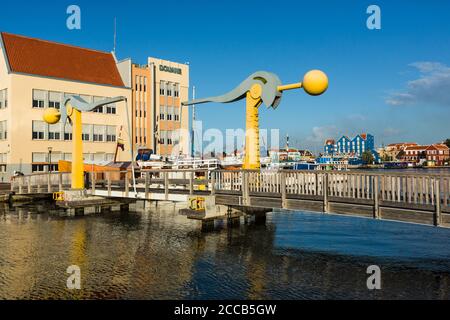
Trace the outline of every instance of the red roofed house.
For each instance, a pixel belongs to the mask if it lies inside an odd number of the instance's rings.
[[[80,95],[87,101],[99,100],[106,97],[125,96],[131,101],[131,89],[125,86],[118,69],[114,54],[5,33],[0,33],[0,181],[6,181],[15,170],[28,174],[32,172],[47,171],[49,167],[53,170],[57,169],[58,160],[71,160],[71,128],[69,124],[64,128],[61,123],[49,125],[42,121],[44,109],[50,107],[61,108],[65,95],[74,94]],[[106,106],[94,112],[83,113],[83,130],[85,162],[105,162],[113,159],[116,147],[116,141],[122,127],[127,129],[126,104],[122,103]],[[120,153],[118,160],[130,160],[128,143],[125,151]],[[51,166],[49,164],[49,147],[52,147]],[[122,138],[127,141],[126,130],[122,130]]]
[[[447,145],[443,144],[434,144],[427,147],[426,152],[426,158],[428,162],[434,162],[434,164],[438,166],[442,166],[447,163],[450,159],[450,150]]]

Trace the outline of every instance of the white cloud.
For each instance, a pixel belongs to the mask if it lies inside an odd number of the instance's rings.
[[[409,105],[420,103],[428,105],[446,106],[450,106],[450,67],[438,62],[418,62],[410,64],[410,65],[418,70],[420,74],[419,78],[408,82],[407,85],[406,90],[393,93],[391,96],[386,99],[386,103],[396,106]]]
[[[336,126],[330,125],[332,126],[319,126],[313,127],[312,132],[306,139],[307,142],[311,145],[323,145],[323,144],[325,140],[330,138],[334,138],[338,136],[338,129]]]

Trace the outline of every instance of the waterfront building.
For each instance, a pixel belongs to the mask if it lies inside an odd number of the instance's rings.
[[[335,151],[335,153],[342,154],[349,154],[351,151],[351,140],[346,136],[342,136],[337,142],[337,147]]]
[[[426,145],[421,145],[409,146],[404,149],[400,154],[400,160],[413,163],[417,163],[421,164],[425,162],[429,164],[439,166],[448,165],[450,158],[450,149],[445,144],[437,143],[438,144]]]
[[[339,155],[360,158],[365,151],[370,151],[378,161],[379,156],[375,148],[374,135],[363,133],[359,134],[352,139],[347,136],[343,136],[336,142],[332,139],[326,139],[324,147],[324,155]]]
[[[329,139],[325,141],[324,149],[324,153],[327,155],[332,155],[336,152],[337,148],[337,147],[336,143],[334,139]]]
[[[414,146],[418,146],[418,144],[413,142],[402,142],[400,143],[393,143],[386,146],[378,149],[377,151],[380,156],[380,158],[385,159],[389,159],[389,161],[394,161],[399,159],[399,155],[403,154],[401,152],[405,150],[405,148]]]
[[[285,149],[273,150],[269,151],[269,155],[271,160],[271,162],[275,163],[288,162],[311,161],[315,159],[313,154],[308,150],[302,150],[291,148],[287,149]]]
[[[426,153],[426,158],[428,163],[431,163],[437,166],[450,165],[450,150],[448,146],[444,144],[435,144],[428,146],[425,151]]]
[[[430,146],[418,145],[410,145],[412,146],[407,146],[402,150],[399,153],[399,160],[414,163],[420,163],[425,161],[426,159],[426,149]]]
[[[0,33],[0,181],[7,182],[15,170],[27,174],[58,169],[58,160],[71,160],[72,142],[71,127],[69,123],[65,127],[60,123],[50,126],[42,120],[44,108],[53,107],[59,109],[63,106],[65,96],[75,94],[90,102],[103,99],[107,97],[124,96],[131,102],[131,89],[124,84],[117,67],[114,54],[93,50],[6,33]],[[99,108],[92,112],[83,112],[83,122],[84,158],[86,162],[104,162],[113,161],[117,147],[117,139],[120,134],[125,142],[125,150],[118,153],[117,160],[122,161],[131,160],[127,131],[126,102],[121,102]]]
[[[188,101],[189,91],[189,65],[150,57],[145,65],[134,64],[131,59],[126,59],[118,63],[118,68],[125,84],[131,87],[132,93],[132,131],[134,149],[146,149],[152,152],[165,157],[185,155],[189,155],[189,110],[187,106],[181,106],[181,101]]]

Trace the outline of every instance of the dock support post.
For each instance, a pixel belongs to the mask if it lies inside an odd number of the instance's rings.
[[[47,189],[48,193],[52,193],[51,180],[51,173],[48,173],[47,178]]]
[[[150,178],[150,174],[151,173],[147,172],[145,174],[145,199],[148,199],[149,197],[149,186]]]
[[[19,194],[23,194],[22,193],[23,177],[19,177]],[[13,187],[13,183],[11,183],[12,189]]]
[[[106,174],[107,178],[107,185],[108,197],[111,197],[111,183],[112,185],[111,178],[111,172],[108,171]]]
[[[379,198],[379,176],[374,176],[373,179],[373,184],[374,202],[374,219],[380,219],[380,215]]]
[[[125,175],[125,197],[129,197],[129,172],[127,171]]]
[[[215,172],[213,171],[209,174],[211,174],[211,191],[210,189],[211,195],[215,195],[215,187],[216,181]]]
[[[286,182],[286,174],[285,172],[281,172],[281,179],[280,183],[282,202],[282,208],[285,209],[287,208],[287,204],[286,201],[287,197]]]
[[[328,173],[325,173],[323,177],[323,184],[322,189],[323,187],[323,209],[324,213],[328,213],[329,212],[328,193],[328,183],[329,177]]]
[[[191,171],[190,174],[190,182],[189,187],[190,193],[188,193],[192,196],[194,192],[194,175],[195,175],[194,171]]]
[[[33,176],[29,176],[27,180],[27,185],[28,191],[27,189],[29,195],[30,193],[31,195],[32,190],[31,183],[31,177]]]
[[[242,171],[242,193],[243,203],[245,206],[249,206],[250,205],[250,201],[249,186],[248,172],[244,171]]]
[[[95,195],[96,189],[96,179],[95,172],[93,171],[90,173],[91,177],[91,183],[92,183],[91,188],[92,192],[91,190],[92,195]]]
[[[164,180],[165,196],[165,200],[168,201],[169,199],[169,177],[168,172],[164,172]]]
[[[62,173],[58,173],[58,191],[61,192],[63,191],[63,182]]]
[[[441,212],[440,193],[440,179],[436,177],[435,182],[435,222],[435,226],[440,226],[441,224]]]

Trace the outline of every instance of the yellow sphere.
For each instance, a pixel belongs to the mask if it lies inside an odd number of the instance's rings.
[[[323,94],[328,88],[328,79],[327,75],[323,72],[319,70],[312,70],[307,73],[304,77],[303,82],[303,87],[306,92],[311,95],[315,96]]]
[[[61,115],[60,111],[55,108],[49,108],[44,111],[43,119],[46,123],[51,124],[55,124],[59,122],[61,117]]]

